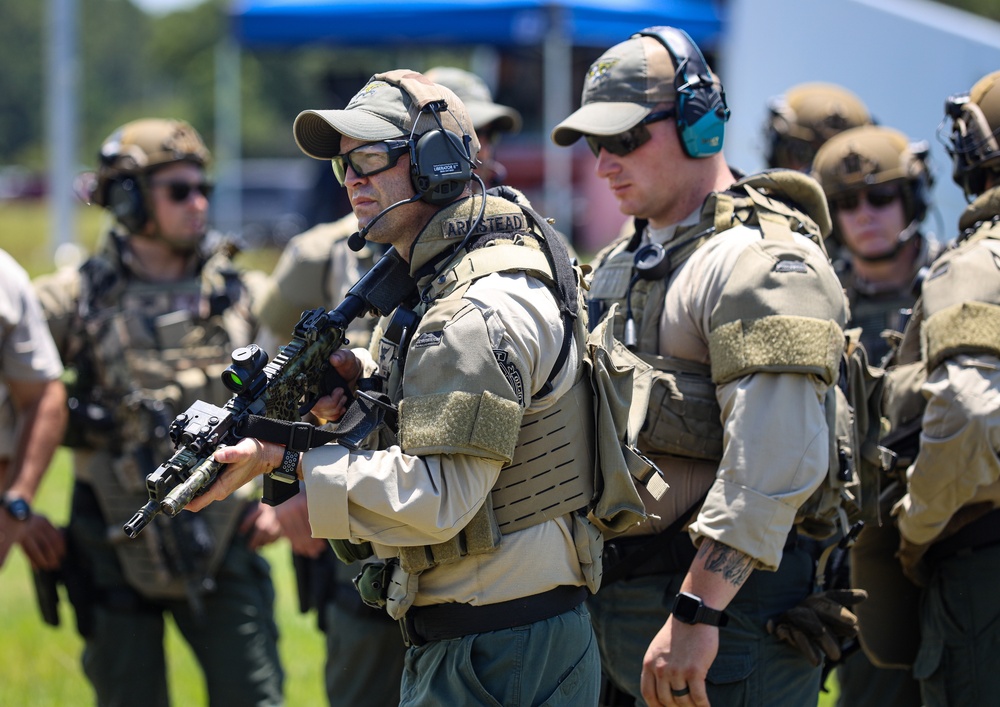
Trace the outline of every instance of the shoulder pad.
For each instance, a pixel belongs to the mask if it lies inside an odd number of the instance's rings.
[[[844,344],[843,330],[847,316],[846,298],[838,280],[823,252],[798,241],[777,241],[761,240],[747,247],[740,256],[711,315],[709,343],[713,380],[720,384],[757,371],[810,373],[817,375],[829,384],[836,380]]]
[[[818,182],[803,173],[785,169],[772,169],[748,176],[735,183],[733,189],[746,188],[752,199],[754,194],[762,195],[768,199],[778,212],[801,217],[803,215],[815,225],[821,238],[826,238],[832,230],[832,222],[829,211],[827,199]],[[756,198],[757,205],[762,205]]]

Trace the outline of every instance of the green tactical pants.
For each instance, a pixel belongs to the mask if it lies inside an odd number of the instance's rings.
[[[862,650],[858,650],[847,658],[836,670],[840,690],[837,703],[838,707],[918,707],[922,705],[919,684],[913,677],[910,671],[902,668],[881,668],[874,666]]]
[[[713,707],[770,707],[777,705],[804,707],[817,704],[822,668],[812,666],[799,651],[769,635],[766,630],[766,620],[794,606],[810,593],[813,582],[813,559],[804,548],[786,548],[778,572],[754,571],[727,608],[730,620],[727,626],[719,629],[719,652],[708,672],[706,684],[709,699]],[[600,646],[603,670],[616,685],[633,696],[637,705],[646,704],[641,697],[640,680],[644,655],[652,639],[668,619],[670,603],[681,587],[686,572],[652,574],[621,580],[602,588],[588,600]]]
[[[426,707],[430,705],[466,705],[536,707],[589,707],[597,704],[600,688],[599,653],[585,604],[552,618],[524,626],[444,640],[433,641],[407,650],[403,677],[400,707]]]
[[[203,594],[204,616],[196,616],[187,600],[147,601],[126,584],[113,547],[106,540],[107,522],[93,511],[93,504],[75,492],[69,532],[73,546],[79,549],[78,562],[90,572],[91,600],[87,606],[75,606],[76,611],[90,611],[92,630],[86,638],[82,660],[84,672],[94,688],[98,707],[169,707],[164,643],[165,617],[169,614],[194,654],[204,674],[186,676],[191,680],[205,680],[210,707],[276,707],[283,704],[283,675],[277,648],[278,629],[273,616],[274,590],[267,561],[248,548],[240,535],[233,539],[216,577],[216,590]]]
[[[1000,690],[1000,556],[1000,544],[970,552],[960,553],[942,561],[935,567],[929,584],[924,591],[921,608],[921,645],[914,667],[914,676],[921,682],[921,693],[926,707],[996,704]]]
[[[399,625],[383,611],[365,605],[349,579],[360,571],[358,564],[348,566],[335,559],[337,565],[335,595],[323,607],[327,653],[325,671],[325,683],[330,707],[385,707],[399,702],[401,676],[406,650]]]

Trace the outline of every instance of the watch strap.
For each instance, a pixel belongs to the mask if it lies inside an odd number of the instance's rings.
[[[675,596],[672,614],[680,621],[691,625],[698,624],[704,624],[719,627],[727,625],[729,618],[724,610],[718,610],[705,606],[701,598],[686,592],[680,592]],[[677,609],[680,603],[684,603],[684,610],[679,613]],[[694,607],[693,612],[690,607]]]

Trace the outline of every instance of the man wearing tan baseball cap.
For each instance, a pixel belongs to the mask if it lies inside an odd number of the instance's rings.
[[[316,588],[313,600],[326,641],[325,684],[329,707],[382,707],[397,701],[405,654],[398,625],[383,611],[365,606],[351,582],[360,572],[360,563],[344,564],[336,558],[327,540],[310,536],[305,494],[301,494],[276,508],[277,516],[294,551],[296,568],[302,568],[300,583]],[[261,346],[270,352],[294,330],[303,310],[322,305],[332,309],[343,302],[349,290],[385,251],[385,246],[371,243],[356,251],[349,248],[350,236],[359,230],[357,218],[352,211],[334,222],[322,223],[290,239],[273,271],[264,296],[260,298],[259,315],[271,344]],[[439,66],[422,73],[428,80],[451,89],[464,105],[480,143],[476,171],[488,187],[501,183],[506,170],[495,158],[494,149],[502,134],[519,130],[522,116],[513,108],[495,103],[485,81],[474,74],[456,67]],[[368,317],[356,320],[347,331],[353,346],[367,346],[378,320]],[[309,582],[309,576],[329,578],[327,582]]]
[[[782,616],[813,592],[813,559],[797,538],[809,498],[829,473],[831,430],[827,422],[827,393],[836,379],[847,307],[821,242],[830,221],[821,189],[805,175],[789,172],[737,177],[721,153],[728,111],[721,83],[689,36],[674,27],[651,27],[610,48],[592,64],[584,80],[581,107],[553,129],[552,140],[565,147],[583,138],[595,156],[595,175],[606,180],[623,213],[634,218],[634,227],[595,257],[588,304],[592,325],[615,307],[614,334],[655,368],[653,390],[639,442],[641,450],[661,468],[671,488],[658,503],[646,498],[647,521],[608,543],[601,590],[588,601],[601,650],[602,666],[611,684],[650,705],[803,705],[817,702],[821,667],[767,629],[768,620],[785,627]]]
[[[293,134],[306,155],[330,160],[368,240],[393,246],[374,269],[400,258],[414,284],[412,294],[375,333],[370,349],[336,350],[330,361],[351,387],[382,393],[387,425],[369,436],[365,450],[330,444],[301,453],[251,438],[215,453],[227,466],[210,489],[188,507],[196,511],[276,466],[295,470],[306,491],[312,535],[332,539],[339,558],[366,563],[355,584],[364,600],[398,620],[408,648],[399,701],[401,705],[537,704],[594,705],[601,685],[598,650],[584,602],[588,587],[596,588],[591,540],[597,532],[581,512],[593,494],[594,452],[578,402],[594,396],[586,372],[581,269],[573,266],[551,227],[512,189],[473,193],[470,186],[479,146],[468,111],[454,93],[411,70],[375,74],[342,111],[307,110],[296,119]],[[339,387],[311,410],[323,420],[340,420],[347,398]],[[554,469],[549,453],[565,461]]]

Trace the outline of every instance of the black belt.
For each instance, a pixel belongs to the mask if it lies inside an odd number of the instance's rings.
[[[606,586],[619,580],[658,574],[670,574],[680,572],[687,572],[696,554],[696,549],[687,532],[676,532],[671,537],[664,533],[654,535],[621,537],[613,540],[605,541],[602,558],[603,570],[602,586]],[[629,561],[629,557],[635,557],[638,561]]]
[[[925,554],[926,563],[933,565],[965,551],[971,551],[995,545],[1000,544],[1000,509],[994,509],[983,516],[964,526],[954,534],[943,540],[932,545]]]
[[[602,557],[603,571],[601,586],[607,586],[620,580],[626,580],[650,575],[684,573],[688,571],[697,551],[687,532],[673,531],[669,528],[657,535],[629,536],[605,541]],[[793,525],[783,547],[784,553],[795,549],[799,542],[797,528]]]
[[[457,638],[472,634],[501,630],[526,625],[551,618],[577,607],[585,600],[588,591],[582,586],[560,586],[543,593],[508,601],[485,605],[476,605],[456,603],[411,607],[399,622],[407,646],[421,646],[431,641]]]

